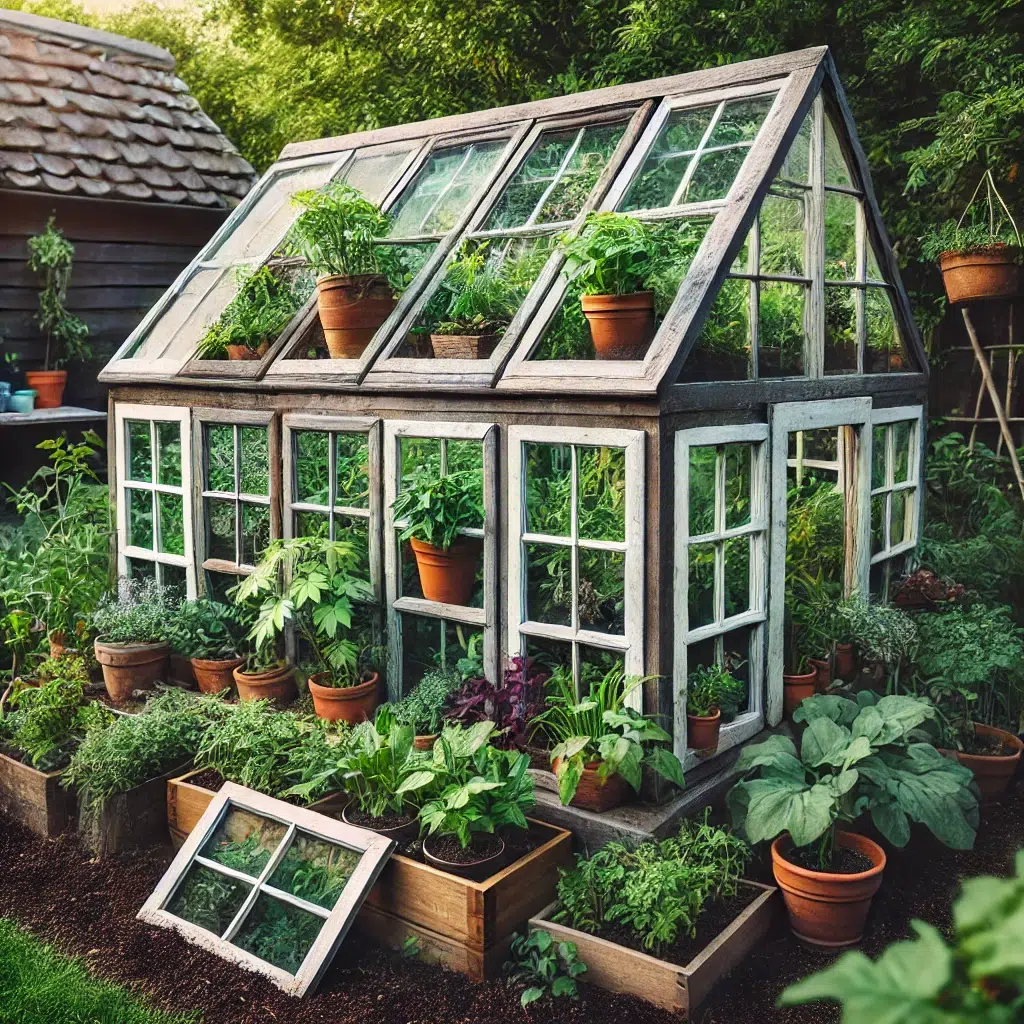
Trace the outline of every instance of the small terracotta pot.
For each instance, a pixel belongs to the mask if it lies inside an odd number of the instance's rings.
[[[387,280],[379,275],[358,275],[354,276],[328,275],[317,279],[317,296],[319,315],[329,353],[332,358],[358,358],[396,306],[396,301]]]
[[[256,350],[252,350],[248,346],[241,344],[230,344],[226,346],[227,356],[229,360],[236,361],[257,361],[263,358],[269,350],[269,341],[263,341]]]
[[[210,694],[219,693],[229,689],[233,682],[233,671],[243,664],[244,659],[240,658],[217,660],[193,658],[190,661],[197,685],[201,692]]]
[[[475,538],[460,537],[447,549],[442,549],[413,538],[410,543],[416,559],[423,595],[427,600],[461,606],[468,605],[472,595],[482,546],[481,541]]]
[[[294,667],[286,663],[269,670],[255,673],[245,673],[237,666],[232,673],[238,693],[239,700],[244,701],[263,699],[273,699],[278,706],[284,706],[294,701],[298,693],[294,675]]]
[[[954,303],[1010,298],[1021,293],[1021,268],[1017,261],[1019,253],[1015,247],[1000,244],[996,244],[981,252],[970,253],[948,252],[939,255],[938,260],[949,302]]]
[[[499,838],[500,847],[496,853],[480,860],[466,864],[447,861],[432,854],[430,850],[432,837],[428,836],[423,843],[422,850],[425,861],[428,865],[451,874],[477,881],[482,881],[498,871],[503,864],[505,855],[505,842]]]
[[[425,734],[423,735],[416,735],[414,739],[414,749],[421,751],[429,751],[433,749],[434,744],[440,734]]]
[[[49,655],[51,659],[60,657],[66,654],[78,654],[77,649],[68,646],[68,637],[63,631],[53,630],[47,634],[49,649]]]
[[[808,658],[808,664],[814,668],[816,676],[816,692],[824,693],[832,683],[832,675],[830,661],[823,659]]]
[[[324,672],[315,674],[309,677],[308,686],[317,716],[330,721],[343,721],[353,725],[372,718],[378,703],[378,693],[379,673],[374,673],[366,681],[351,687],[336,687],[324,684],[323,680],[329,679],[329,673]]]
[[[787,718],[791,718],[794,711],[803,700],[814,695],[816,691],[818,675],[816,670],[805,674],[783,674],[784,692],[784,712]]]
[[[493,333],[479,335],[430,335],[434,357],[438,359],[486,359],[490,357],[501,335]]]
[[[1012,752],[1008,754],[998,755],[979,755],[955,752],[955,756],[958,761],[973,772],[982,796],[982,802],[987,804],[999,801],[1006,791],[1016,773],[1024,747],[1024,743],[1014,734],[997,728],[976,723],[975,732],[979,735],[999,738]],[[951,752],[943,750],[942,753],[947,754]]]
[[[353,827],[366,829],[391,839],[395,841],[400,848],[407,846],[418,838],[420,827],[420,823],[414,812],[413,820],[405,824],[392,828],[371,828],[364,824],[360,824],[349,817],[349,809],[356,810],[355,803],[349,803],[342,809],[342,820]]]
[[[598,775],[599,761],[586,764],[574,796],[569,805],[602,814],[626,802],[632,790],[625,778],[616,773],[603,780]],[[557,777],[558,767],[562,759],[556,757],[551,766]]]
[[[624,295],[581,295],[581,307],[589,325],[597,360],[643,360],[653,335],[654,311],[654,294],[651,290]]]
[[[719,738],[721,722],[721,712],[717,707],[712,715],[702,716],[687,714],[687,743],[688,747],[698,752],[698,756],[711,754],[717,749]]]
[[[854,850],[870,859],[873,866],[868,871],[852,874],[844,874],[809,870],[787,860],[782,854],[792,848],[792,841],[788,835],[781,836],[772,843],[771,852],[774,876],[782,891],[792,930],[798,939],[811,945],[832,948],[854,945],[861,940],[872,898],[879,888],[886,863],[885,851],[870,839],[856,833],[838,832],[835,844]]]
[[[35,390],[37,394],[35,405],[36,409],[57,408],[62,405],[64,391],[67,379],[67,371],[29,371],[25,373],[26,388]]]
[[[853,644],[843,644],[837,643],[835,647],[834,664],[834,673],[837,678],[848,681],[856,672],[856,659]]]
[[[151,689],[156,682],[166,677],[169,663],[169,647],[168,643],[146,644],[108,644],[98,637],[94,645],[96,658],[102,668],[104,682],[111,701],[118,704],[129,699],[133,691],[139,689]]]

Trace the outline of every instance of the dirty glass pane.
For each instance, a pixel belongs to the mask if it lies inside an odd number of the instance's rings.
[[[779,178],[794,182],[805,183],[809,182],[809,151],[812,123],[812,113],[808,112],[788,153],[779,174]]]
[[[762,282],[759,287],[759,336],[758,373],[761,378],[803,375],[804,321],[804,306],[806,289],[803,285],[779,282]]]
[[[126,442],[126,454],[125,461],[128,479],[140,482],[152,482],[152,451],[150,421],[125,420]]]
[[[537,217],[537,223],[544,224],[573,219],[580,211],[584,203],[592,191],[625,131],[626,122],[618,124],[587,128],[578,148],[569,161],[561,178],[544,202]]]
[[[572,448],[568,445],[552,445],[527,442],[524,446],[526,506],[526,532],[568,537],[571,533]]]
[[[154,544],[152,502],[152,496],[150,491],[128,488],[128,545],[153,550]]]
[[[759,216],[760,234],[760,269],[763,274],[805,275],[804,258],[805,241],[804,232],[804,200],[801,194],[782,195],[770,192],[763,202]]]
[[[296,479],[296,498],[297,502],[319,505],[327,508],[329,502],[329,453],[330,435],[324,432],[314,431],[299,431],[293,433],[294,456]]]
[[[320,917],[282,901],[262,891],[233,940],[235,945],[259,958],[293,975],[297,974],[325,922]]]
[[[854,289],[841,285],[826,285],[824,289],[825,317],[824,358],[824,373],[830,375],[857,373],[857,329],[856,301]]]
[[[888,289],[870,287],[865,290],[867,331],[867,341],[865,355],[865,372],[897,372],[911,369],[907,360]]]
[[[887,480],[886,466],[887,454],[887,436],[888,428],[884,426],[874,426],[872,433],[872,471],[871,486],[873,490],[886,486]]]
[[[183,496],[174,494],[157,493],[157,501],[160,519],[160,551],[164,553],[184,555],[183,516]]]
[[[368,438],[366,434],[345,432],[335,435],[336,479],[336,490],[335,505],[353,508],[369,508],[369,467]]]
[[[579,628],[619,635],[624,634],[625,552],[580,548],[578,552],[578,572],[577,603]]]
[[[747,535],[724,541],[724,556],[725,560],[724,615],[728,617],[741,614],[749,610],[750,604],[750,584],[749,575],[752,538]]]
[[[907,421],[900,421],[892,425],[894,444],[894,482],[898,483],[910,480],[910,445],[911,423]]]
[[[825,276],[827,280],[852,281],[857,279],[856,228],[859,200],[843,193],[826,192],[825,199]]]
[[[707,152],[701,156],[690,181],[685,186],[679,196],[679,203],[692,203],[723,199],[728,193],[745,159],[748,151],[746,147],[740,147]]]
[[[714,594],[714,572],[717,545],[713,543],[690,544],[688,551],[689,574],[688,583],[688,601],[689,611],[688,628],[692,630],[715,621]]]
[[[747,525],[751,519],[751,495],[752,449],[748,444],[729,444],[724,447],[725,467],[725,529],[733,529]]]
[[[241,493],[269,496],[269,442],[267,429],[262,427],[250,427],[242,426],[239,431]]]
[[[577,447],[578,537],[590,540],[625,541],[626,461],[625,449],[609,447]]]
[[[165,909],[170,914],[222,937],[252,889],[251,885],[230,877],[200,864],[193,862]]]
[[[242,523],[242,549],[240,553],[241,561],[245,564],[254,565],[258,563],[270,542],[270,511],[269,506],[241,503]]]
[[[702,327],[697,343],[687,358],[680,373],[679,383],[718,381],[746,380],[752,378],[750,323],[750,310],[752,283],[744,279],[727,278],[722,284]]]
[[[340,178],[359,191],[373,203],[380,204],[384,199],[390,185],[411,151],[417,143],[410,142],[397,151],[393,149],[385,153],[370,150],[357,153],[354,159],[347,164],[341,173]]]
[[[177,486],[182,485],[182,469],[181,428],[178,422],[163,422],[157,421],[156,426],[158,449],[158,483],[166,485]]]
[[[186,596],[187,584],[187,573],[185,567],[162,564],[156,566],[161,585],[170,591],[180,600],[184,600]]]
[[[689,468],[689,536],[701,536],[715,532],[715,509],[716,471],[719,449],[711,446],[702,446],[690,449]]]
[[[853,181],[834,126],[830,117],[825,116],[825,185],[852,187]]]
[[[572,548],[565,546],[528,543],[524,545],[527,587],[526,618],[532,621],[568,626],[572,625],[572,593],[571,570]]]
[[[234,428],[229,425],[216,425],[206,424],[207,469],[206,489],[230,493],[235,492],[234,465]]]
[[[206,499],[207,544],[206,554],[208,558],[235,562],[237,554],[235,540],[235,522],[236,506],[234,501],[219,499]]]
[[[333,909],[362,857],[361,852],[333,842],[329,842],[304,832],[297,831],[280,863],[268,879],[268,884],[298,898],[328,910]]]
[[[231,807],[221,822],[200,850],[200,855],[221,865],[256,878],[264,869],[286,834],[287,826],[279,822],[238,807]]]
[[[712,132],[707,144],[707,148],[753,142],[763,122],[775,99],[775,93],[762,96],[730,100],[725,103],[724,109]]]

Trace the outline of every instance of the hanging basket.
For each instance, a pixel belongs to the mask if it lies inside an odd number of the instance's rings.
[[[949,302],[953,304],[1012,298],[1021,293],[1021,281],[1020,250],[1015,247],[1001,244],[980,252],[948,252],[940,254],[938,261]]]

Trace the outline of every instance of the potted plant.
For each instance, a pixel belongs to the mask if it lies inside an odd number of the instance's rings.
[[[747,693],[747,686],[741,681],[736,679],[726,667],[717,665],[700,666],[688,674],[686,695],[687,705],[687,741],[690,748],[703,753],[712,752],[718,748],[721,720],[734,718]]]
[[[259,651],[276,645],[290,622],[319,669],[309,676],[308,685],[319,717],[355,723],[371,716],[376,707],[379,672],[366,669],[364,656],[373,649],[369,643],[358,643],[347,637],[352,625],[353,601],[373,600],[370,585],[352,572],[358,556],[350,543],[314,537],[272,540],[254,571],[239,584],[235,598],[239,604],[263,598],[258,615],[249,635]],[[260,681],[259,688],[269,685],[287,690],[275,693],[279,700],[295,694],[294,671],[286,663],[272,679]],[[235,668],[235,679],[243,700],[243,686],[256,697],[270,695],[255,688],[253,679]]]
[[[434,476],[424,472],[417,475],[408,488],[399,495],[392,507],[394,519],[407,521],[399,540],[408,540],[414,553],[424,597],[428,600],[451,605],[468,605],[473,591],[482,545],[478,538],[462,535],[465,529],[479,526],[483,520],[481,471],[473,469]]]
[[[453,669],[435,669],[427,672],[411,691],[402,699],[390,706],[395,719],[400,724],[412,727],[415,733],[414,747],[419,750],[432,750],[440,730],[447,710],[449,698],[463,685],[462,674]]]
[[[292,201],[303,210],[291,229],[291,245],[317,275],[317,297],[320,319],[331,358],[358,358],[396,305],[391,278],[402,273],[399,256],[394,247],[378,244],[390,231],[391,219],[356,189],[341,182],[333,182],[321,190],[307,190],[296,193]]]
[[[194,358],[204,359],[259,360],[267,353],[269,347],[296,313],[301,303],[301,298],[289,283],[265,265],[255,270],[243,266],[237,270],[237,292],[216,321],[208,327],[197,347]]]
[[[439,793],[420,809],[420,821],[427,834],[423,843],[423,858],[433,867],[467,878],[482,880],[496,872],[503,864],[505,843],[500,834],[504,829],[528,829],[525,812],[533,807],[535,802],[532,779],[527,773],[529,758],[520,752],[499,750],[487,743],[494,729],[493,723],[483,722],[465,729],[453,724],[446,724],[434,746],[433,763]]]
[[[593,686],[582,700],[577,699],[571,673],[563,668],[556,669],[552,676],[545,711],[535,719],[535,724],[548,735],[552,743],[550,758],[557,780],[561,803],[599,812],[611,809],[624,801],[630,787],[639,794],[645,765],[680,788],[685,784],[680,762],[665,745],[672,737],[651,719],[626,706],[628,694],[644,682],[643,678],[626,679],[622,668],[613,667]]]
[[[566,258],[567,279],[580,290],[582,311],[588,323],[597,359],[634,360],[643,359],[653,336],[654,320],[654,292],[645,287],[657,266],[650,230],[643,223],[627,215],[610,212],[590,213],[580,232],[576,236],[566,235],[560,241],[560,247]]]
[[[234,669],[240,667],[246,659],[239,653],[244,649],[246,629],[240,607],[209,600],[183,601],[169,625],[169,640],[174,651],[189,659],[199,688],[203,693],[218,693],[231,689]]]
[[[831,948],[854,944],[861,938],[872,897],[880,885],[886,860],[883,848],[858,832],[839,830],[839,823],[852,823],[865,811],[888,842],[901,848],[909,841],[911,820],[925,824],[939,840],[956,849],[971,849],[978,821],[977,800],[970,791],[970,774],[917,737],[917,729],[936,712],[929,701],[900,694],[878,698],[872,691],[862,691],[856,701],[830,695],[815,695],[802,702],[793,719],[806,724],[799,753],[791,740],[778,734],[742,750],[736,770],[748,776],[734,785],[727,798],[734,823],[752,844],[770,840],[774,875],[783,892],[793,931],[802,941]]]
[[[41,409],[61,407],[67,377],[66,366],[71,362],[88,360],[92,354],[88,342],[89,329],[83,321],[69,312],[65,305],[72,268],[74,248],[54,223],[52,216],[42,233],[28,239],[29,258],[27,267],[42,276],[37,322],[46,339],[43,370],[25,372],[26,387],[37,392],[36,407]]]
[[[915,654],[919,645],[918,629],[913,618],[903,610],[880,602],[870,602],[859,594],[836,605],[834,635],[848,640],[864,666],[868,668],[877,683],[887,681],[890,692],[898,690],[900,673]]]
[[[490,243],[485,242],[474,247],[468,242],[449,263],[443,285],[449,294],[448,304],[440,319],[432,328],[431,343],[435,358],[487,359],[515,313],[513,292],[503,277],[501,265],[490,262]]]
[[[922,238],[922,254],[938,262],[950,303],[962,303],[989,299],[1012,298],[1020,293],[1021,238],[1013,218],[996,187],[990,171],[986,170],[963,214],[957,222],[951,219]],[[986,189],[984,211],[980,212],[975,208],[982,186]]]
[[[156,682],[166,677],[169,661],[168,627],[177,604],[168,591],[151,579],[133,580],[123,578],[118,581],[118,591],[109,593],[101,599],[91,617],[91,624],[96,636],[94,646],[96,658],[102,668],[104,682],[111,701],[116,704],[124,703],[136,689],[151,689]]]

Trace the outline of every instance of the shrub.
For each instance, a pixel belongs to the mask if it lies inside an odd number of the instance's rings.
[[[390,707],[397,723],[412,726],[417,734],[430,735],[439,732],[446,710],[449,698],[462,684],[462,676],[458,671],[437,669],[426,673],[411,692]]]
[[[168,637],[173,649],[184,657],[211,660],[224,660],[238,657],[245,647],[245,635],[248,629],[243,608],[209,600],[184,601],[177,610],[168,628]]]

